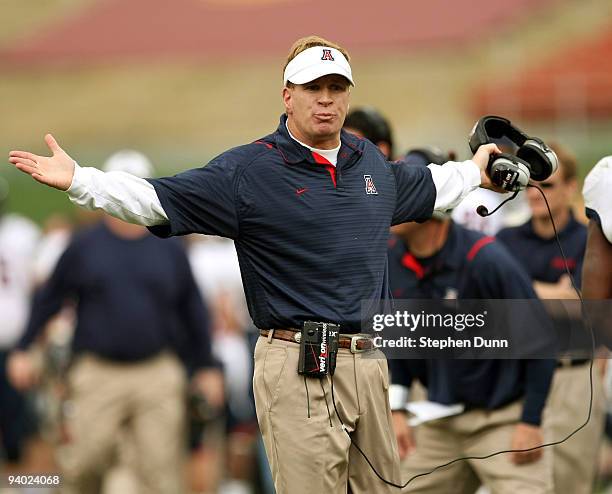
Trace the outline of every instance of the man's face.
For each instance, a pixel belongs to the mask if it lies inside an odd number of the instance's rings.
[[[570,207],[572,198],[576,190],[576,179],[565,180],[561,169],[559,169],[546,180],[540,183],[536,183],[543,191],[549,204],[551,211],[554,216]],[[544,218],[549,216],[545,202],[540,192],[532,187],[527,188],[527,198],[534,218]]]
[[[294,136],[299,140],[313,147],[336,147],[339,143],[339,135],[347,113],[349,104],[350,84],[347,79],[340,75],[333,74],[324,76],[302,85],[295,85],[283,88],[283,99],[288,119],[289,128]]]

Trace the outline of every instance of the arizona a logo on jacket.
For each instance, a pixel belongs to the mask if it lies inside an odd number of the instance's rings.
[[[377,195],[378,193],[374,183],[372,179],[371,175],[364,175],[365,185],[366,194],[371,195]]]

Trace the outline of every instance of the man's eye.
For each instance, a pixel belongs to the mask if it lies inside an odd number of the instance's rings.
[[[317,91],[319,89],[317,85],[310,85],[305,88],[309,91]]]

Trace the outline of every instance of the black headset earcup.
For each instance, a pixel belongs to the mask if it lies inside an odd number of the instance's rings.
[[[535,138],[528,138],[522,145],[517,152],[517,157],[525,161],[529,164],[531,178],[536,181],[542,181],[547,179],[555,172],[558,167],[558,159],[555,153],[540,140]]]
[[[530,168],[529,163],[515,156],[505,153],[501,153],[490,157],[487,171],[489,176],[494,184],[509,191],[515,191],[527,187],[530,177]]]
[[[489,117],[486,116],[479,119],[475,124],[470,133],[468,143],[469,141],[469,146],[473,154],[475,154],[478,148],[482,145],[490,143],[485,127],[485,123]]]

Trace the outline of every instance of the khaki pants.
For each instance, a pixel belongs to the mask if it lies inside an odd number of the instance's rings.
[[[604,394],[601,377],[596,365],[593,370],[593,405],[591,419],[583,429],[563,443],[552,447],[555,490],[556,494],[592,494],[599,448],[602,438],[604,423]],[[547,442],[561,440],[584,423],[587,418],[590,394],[589,363],[573,367],[561,367],[555,373],[544,417],[544,428]]]
[[[186,380],[184,369],[174,356],[164,354],[138,363],[118,364],[89,355],[80,356],[69,372],[68,381],[71,404],[70,412],[65,422],[70,441],[61,448],[59,459],[64,473],[65,492],[83,494],[100,492],[104,475],[113,464],[119,437],[128,439],[135,459],[133,467],[138,479],[140,493],[180,493],[184,491],[182,484],[182,462],[184,455],[185,390]]]
[[[492,411],[472,410],[459,415],[430,422],[416,428],[416,452],[402,461],[402,476],[405,481],[415,475],[427,472],[438,466],[460,457],[469,456],[482,456],[505,449],[510,449],[512,435],[520,417],[522,405],[519,401],[500,409]],[[552,494],[552,472],[551,451],[545,447],[543,458],[533,463],[522,465],[516,465],[510,461],[510,454],[501,454],[485,460],[473,460],[461,461],[414,480],[402,492],[411,493],[452,494],[473,494],[482,483],[494,494]]]
[[[254,391],[258,419],[271,469],[277,494],[346,494],[349,487],[352,494],[374,493],[378,494],[395,493],[399,490],[388,486],[377,478],[350,440],[337,418],[332,401],[331,379],[304,378],[297,373],[299,344],[260,337],[255,348]],[[352,354],[349,350],[339,349],[337,365],[333,380],[335,401],[339,414],[354,440],[364,452],[381,475],[392,482],[399,483],[399,461],[388,399],[388,374],[386,361],[381,352],[376,353],[382,358],[364,358],[365,354]]]

